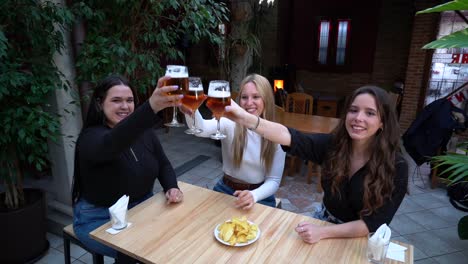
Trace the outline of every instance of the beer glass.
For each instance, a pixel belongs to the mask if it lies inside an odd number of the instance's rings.
[[[215,134],[210,135],[211,139],[220,140],[226,138],[226,136],[220,132],[220,119],[224,114],[225,110],[225,106],[230,105],[231,96],[230,91],[229,82],[221,80],[214,80],[209,83],[208,97],[206,106],[210,109],[217,120],[217,130]]]
[[[178,94],[182,94],[184,90],[188,90],[188,70],[186,66],[176,65],[166,65],[166,76],[170,76],[172,78],[164,82],[164,86],[169,86],[176,85],[180,88],[167,94],[171,95]],[[164,125],[171,127],[183,127],[185,124],[178,122],[177,117],[177,108],[175,105],[173,108],[173,117],[171,122]]]
[[[203,85],[200,77],[189,77],[188,82],[189,80],[188,90],[184,92],[184,96],[181,101],[183,105],[187,108],[192,110],[193,126],[190,128],[184,131],[187,134],[197,134],[203,132],[203,130],[196,127],[195,114],[196,111],[202,103],[206,100],[207,96],[204,94]]]

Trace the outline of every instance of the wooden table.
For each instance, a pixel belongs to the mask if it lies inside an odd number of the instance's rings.
[[[280,123],[284,125],[298,130],[305,133],[329,133],[337,126],[339,122],[338,118],[329,117],[313,115],[309,115],[287,112],[284,111],[276,107],[276,122]]]
[[[128,220],[132,225],[114,236],[104,231],[111,226],[109,222],[90,233],[91,237],[144,263],[306,263],[367,263],[367,259],[365,254],[367,241],[366,237],[350,239],[326,239],[312,245],[303,242],[294,230],[298,223],[305,220],[321,225],[327,225],[328,223],[308,217],[283,210],[257,204],[249,211],[240,210],[233,207],[235,197],[185,183],[179,181],[179,186],[184,193],[184,201],[179,204],[166,205],[164,194],[160,193],[128,211]],[[214,228],[219,224],[230,218],[244,215],[258,225],[261,231],[261,237],[254,243],[244,247],[233,247],[224,245],[217,241],[214,235]],[[406,263],[413,263],[413,246],[405,245],[408,249],[406,255]],[[402,263],[400,262],[387,260],[387,263]]]

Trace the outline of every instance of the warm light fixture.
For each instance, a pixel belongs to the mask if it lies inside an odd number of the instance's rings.
[[[282,80],[274,80],[274,92],[278,91],[276,90],[279,89],[284,89],[284,81]]]

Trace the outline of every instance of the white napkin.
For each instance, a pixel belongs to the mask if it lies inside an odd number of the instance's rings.
[[[392,259],[402,262],[406,261],[405,260],[405,255],[407,248],[403,246],[390,242],[387,252],[387,253],[386,257]]]
[[[124,195],[113,205],[109,208],[109,212],[111,217],[112,224],[112,228],[115,230],[119,230],[123,229],[128,226],[127,225],[127,211],[128,207],[129,197],[128,195]]]
[[[386,224],[382,224],[373,235],[369,238],[368,245],[368,252],[371,253],[374,260],[379,261],[383,260],[384,257],[385,259],[385,253],[386,247],[388,247],[391,235],[391,230]]]

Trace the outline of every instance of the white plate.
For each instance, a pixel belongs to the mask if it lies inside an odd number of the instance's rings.
[[[221,243],[228,246],[240,247],[249,245],[257,241],[261,234],[260,228],[257,225],[257,234],[255,238],[245,243],[237,243],[234,245],[232,245],[227,242],[226,242],[219,237],[219,233],[218,228],[221,224],[219,224],[215,227],[214,231],[214,235],[217,240]],[[253,222],[249,221],[248,220],[249,224],[254,224]],[[226,222],[230,222],[230,220],[226,221]]]

